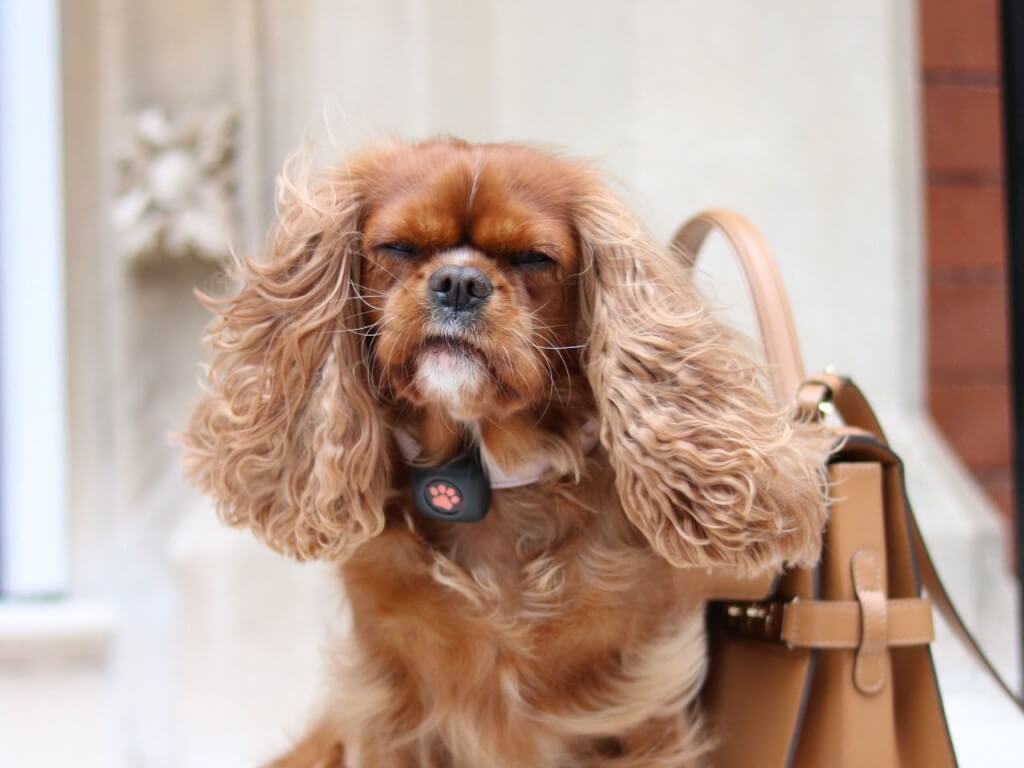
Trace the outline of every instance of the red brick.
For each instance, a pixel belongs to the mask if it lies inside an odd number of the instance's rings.
[[[938,384],[933,382],[929,388],[930,409],[937,424],[963,461],[973,470],[1007,469],[1012,459],[1009,396],[1009,386],[1005,383],[980,384],[976,383],[950,384]]]
[[[933,382],[942,374],[969,369],[985,372],[1004,374],[1007,369],[1007,301],[1005,285],[1001,282],[989,283],[953,283],[930,281],[928,288],[928,360]]]
[[[924,113],[926,164],[929,172],[980,172],[999,173],[1002,168],[1000,89],[994,86],[931,85],[924,87]]]
[[[1000,68],[999,9],[997,0],[919,0],[922,66],[925,70],[995,72]]]
[[[1007,241],[1004,202],[1004,190],[1002,186],[933,185],[927,188],[928,262],[930,267],[1005,270]]]

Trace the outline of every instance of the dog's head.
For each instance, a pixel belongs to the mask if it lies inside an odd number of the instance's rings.
[[[210,335],[217,354],[210,371],[210,391],[196,410],[187,438],[192,471],[217,498],[226,521],[250,526],[272,546],[296,556],[342,558],[384,528],[384,508],[392,491],[392,427],[413,431],[433,459],[449,457],[467,433],[485,441],[488,451],[508,466],[540,450],[561,455],[554,465],[570,471],[582,461],[575,432],[588,417],[596,417],[625,512],[658,552],[678,565],[728,561],[753,566],[780,556],[802,561],[815,556],[822,501],[817,473],[823,442],[797,439],[764,394],[757,372],[729,332],[712,320],[674,258],[656,246],[589,165],[523,146],[483,145],[443,140],[411,145],[385,145],[360,154],[308,186],[285,183],[281,218],[267,263],[242,263],[240,293],[213,305],[218,314]]]
[[[360,173],[368,193],[358,231],[362,274],[359,282],[370,367],[384,399],[419,411],[426,420],[481,424],[503,421],[548,405],[575,366],[575,356],[562,354],[575,346],[580,258],[574,215],[576,179],[567,175],[573,166],[531,149],[512,146],[475,147],[448,141],[395,150]],[[427,429],[426,441],[435,444],[442,436]]]

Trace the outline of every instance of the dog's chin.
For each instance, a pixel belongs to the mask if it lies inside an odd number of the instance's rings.
[[[442,409],[457,420],[470,421],[480,417],[479,409],[487,399],[486,395],[490,382],[488,368],[480,352],[462,343],[442,340],[430,340],[423,345],[417,356],[414,384],[419,395],[426,401]]]

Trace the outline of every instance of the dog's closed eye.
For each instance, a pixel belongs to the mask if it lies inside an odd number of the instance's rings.
[[[418,255],[418,249],[411,244],[404,242],[391,242],[375,245],[374,250],[401,259],[408,259],[413,258]]]
[[[554,260],[545,253],[538,251],[526,251],[515,253],[510,255],[509,260],[510,264],[515,267],[536,269],[549,267],[555,264]]]

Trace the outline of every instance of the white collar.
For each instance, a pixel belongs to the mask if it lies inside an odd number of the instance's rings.
[[[536,483],[551,469],[551,462],[545,457],[541,456],[523,463],[512,470],[504,470],[495,461],[481,440],[480,445],[481,460],[492,489],[506,489],[520,487]],[[393,431],[400,453],[407,464],[413,464],[422,455],[422,447],[415,438],[403,429],[395,428]],[[597,445],[598,422],[590,418],[582,427],[580,433],[580,446],[584,454],[588,453]]]

